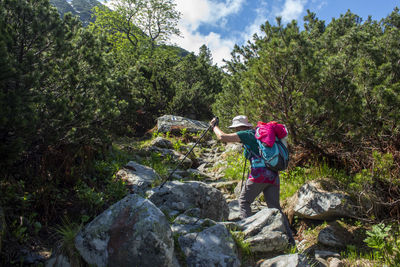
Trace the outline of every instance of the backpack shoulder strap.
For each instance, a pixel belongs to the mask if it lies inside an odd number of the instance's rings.
[[[255,157],[260,158],[260,156],[254,153],[247,145],[243,144],[243,148],[244,146],[245,151],[247,151],[247,157],[245,158],[250,159],[251,157]]]

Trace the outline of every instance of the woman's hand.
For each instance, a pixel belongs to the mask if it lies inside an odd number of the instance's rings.
[[[219,121],[218,117],[214,117],[210,122],[210,126],[212,126],[212,128],[213,128],[218,125]]]

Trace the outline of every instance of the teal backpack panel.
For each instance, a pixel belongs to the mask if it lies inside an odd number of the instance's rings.
[[[284,144],[277,138],[273,146],[269,147],[257,139],[257,140],[259,147],[259,152],[261,156],[264,160],[265,161],[265,165],[270,169],[274,171],[282,171],[286,169],[287,169],[289,161],[289,154],[288,150]]]

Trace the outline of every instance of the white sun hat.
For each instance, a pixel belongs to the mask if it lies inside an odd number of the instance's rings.
[[[252,124],[248,122],[248,120],[247,116],[243,115],[240,115],[235,117],[232,120],[232,125],[228,127],[230,128],[234,128],[242,126],[250,127],[254,127],[253,126]]]

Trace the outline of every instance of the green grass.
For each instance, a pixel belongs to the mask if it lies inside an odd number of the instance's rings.
[[[163,178],[166,178],[169,174],[169,170],[174,169],[178,163],[171,163],[171,156],[162,157],[161,153],[152,152],[151,154],[140,162],[142,164],[152,168],[157,173]]]
[[[254,255],[253,254],[251,251],[250,244],[244,241],[244,236],[243,232],[237,231],[230,231],[234,241],[236,245],[242,262],[247,261],[252,259]]]
[[[306,181],[310,179],[306,174],[306,170],[303,168],[297,167],[293,169],[285,171],[280,173],[280,199],[283,200],[287,198],[292,196]]]
[[[227,157],[226,159],[227,163],[226,168],[224,172],[224,178],[228,180],[241,180],[243,175],[244,162],[244,158],[243,155],[237,152],[233,151],[226,153]],[[247,171],[249,168],[249,162],[247,162],[246,171],[245,177],[247,175]],[[223,165],[218,165],[214,168],[221,168],[222,166]]]
[[[382,262],[377,261],[373,253],[371,252],[365,252],[359,251],[359,250],[356,246],[352,245],[347,245],[346,249],[340,253],[344,263],[348,266],[383,266]]]
[[[75,238],[81,229],[81,225],[72,222],[67,218],[62,219],[62,225],[60,225],[55,228],[55,232],[58,238],[59,248],[59,254],[67,256],[72,266],[83,266],[83,261],[80,255],[75,246]]]
[[[327,179],[331,181],[339,186],[343,187],[351,181],[352,177],[346,174],[344,171],[329,167],[326,163],[321,163],[310,166],[302,167],[296,167],[286,171],[280,173],[281,191],[280,197],[282,201],[283,200],[288,198],[295,194],[306,182],[318,179]]]
[[[174,234],[173,235],[174,241],[174,245],[175,253],[179,262],[181,266],[185,267],[187,266],[186,257],[186,256],[183,251],[181,247],[180,248],[179,239],[180,235],[176,233]]]

